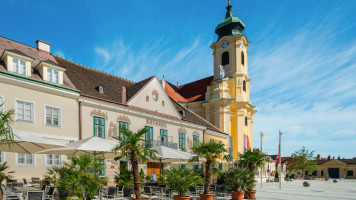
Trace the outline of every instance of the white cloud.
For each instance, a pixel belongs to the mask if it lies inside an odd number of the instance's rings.
[[[329,27],[339,23],[327,16],[322,22],[312,21],[304,27],[289,33],[289,40],[268,42],[268,38],[264,38],[267,42],[262,45],[269,46],[268,52],[265,48],[253,47],[255,52],[250,51],[249,59],[250,75],[252,79],[252,86],[251,91],[253,104],[257,105],[258,112],[254,117],[254,132],[265,131],[264,151],[276,154],[278,145],[278,131],[280,128],[283,132],[283,145],[284,155],[287,156],[304,145],[326,157],[330,153],[336,156],[356,157],[354,146],[356,139],[355,135],[356,125],[355,121],[356,117],[356,84],[355,80],[356,70],[356,38],[351,39],[347,44],[339,43],[338,38],[343,31],[336,32]],[[255,137],[255,147],[259,146],[259,137]],[[341,28],[346,31],[345,27]]]

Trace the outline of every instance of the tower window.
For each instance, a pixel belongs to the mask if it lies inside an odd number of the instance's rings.
[[[222,63],[223,67],[224,65],[228,65],[229,63],[229,53],[230,52],[226,51],[222,54]]]
[[[245,57],[244,59],[245,55],[244,57],[244,53],[245,52],[241,51],[241,64],[244,65],[245,63]]]
[[[246,92],[246,82],[247,81],[243,80],[243,91]]]
[[[245,126],[248,126],[248,120],[246,116],[245,119]]]

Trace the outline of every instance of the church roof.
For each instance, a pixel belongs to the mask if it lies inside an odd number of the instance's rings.
[[[210,76],[193,82],[178,86],[174,86],[174,85],[166,81],[165,88],[166,93],[173,99],[176,101],[181,102],[185,102],[204,101],[205,99],[205,94],[208,86],[212,83],[214,76]]]

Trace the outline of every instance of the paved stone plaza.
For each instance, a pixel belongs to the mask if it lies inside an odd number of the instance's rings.
[[[307,181],[311,183],[310,187],[303,187],[303,180],[295,180],[291,182],[282,182],[282,190],[279,190],[279,183],[269,183],[263,182],[262,190],[259,182],[257,188],[256,198],[259,200],[269,199],[282,200],[324,200],[328,199],[349,200],[356,200],[356,180],[344,180],[334,183],[331,181],[321,181],[317,180]]]

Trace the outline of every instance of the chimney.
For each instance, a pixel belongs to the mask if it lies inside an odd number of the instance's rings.
[[[321,160],[321,157],[319,153],[317,156],[317,160]]]
[[[126,104],[126,88],[124,85],[122,88],[122,103],[125,104]]]
[[[37,47],[38,51],[45,52],[43,53],[48,53],[49,55],[50,51],[50,43],[45,42],[41,40],[37,40],[36,43],[37,43]]]
[[[331,159],[330,153],[329,156],[327,158],[328,161],[332,160]]]
[[[340,154],[338,157],[338,160],[340,160]]]
[[[335,156],[333,156],[333,160],[335,160]]]

